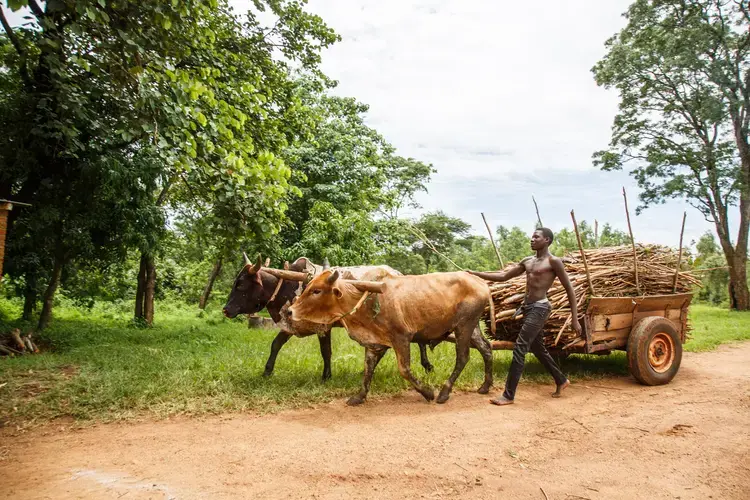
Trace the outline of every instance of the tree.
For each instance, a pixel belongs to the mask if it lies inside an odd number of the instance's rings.
[[[699,240],[696,245],[696,257],[693,263],[694,267],[701,269],[707,269],[702,276],[702,282],[703,286],[697,291],[696,298],[716,305],[726,303],[728,299],[729,274],[727,270],[723,268],[725,262],[714,237],[710,232],[706,232]]]
[[[413,226],[423,234],[436,249],[444,253],[449,251],[457,239],[468,235],[471,225],[458,218],[451,217],[440,211],[425,213]],[[414,252],[421,256],[425,263],[427,273],[434,269],[447,270],[450,265],[442,258],[434,253],[430,247],[418,239],[414,244]]]
[[[750,5],[743,0],[637,0],[627,11],[628,25],[607,42],[608,53],[593,69],[597,83],[608,88],[616,88],[620,94],[619,113],[615,119],[610,149],[595,154],[595,164],[605,170],[618,170],[631,161],[634,165],[632,172],[643,191],[639,210],[670,198],[684,198],[703,213],[715,226],[723,253],[730,268],[730,308],[744,310],[750,309],[750,294],[747,283],[748,230],[750,226],[750,145],[748,135],[750,128]],[[729,208],[738,206],[738,231],[733,245],[729,224]]]
[[[369,107],[353,98],[334,96],[309,85],[304,79],[300,88],[300,99],[309,106],[316,121],[307,138],[285,149],[284,157],[292,172],[292,185],[300,191],[291,193],[287,200],[290,223],[282,233],[283,246],[290,246],[301,239],[303,227],[312,213],[312,207],[319,202],[331,203],[342,214],[349,212],[379,212],[391,218],[397,217],[398,211],[404,204],[413,203],[413,197],[417,192],[426,190],[425,184],[435,169],[412,158],[407,159],[394,155],[395,150],[383,137],[365,123],[365,114]]]
[[[311,209],[309,219],[302,225],[302,238],[288,249],[289,256],[306,256],[317,262],[322,262],[324,258],[328,258],[330,263],[337,266],[346,266],[359,265],[370,262],[377,251],[372,236],[374,224],[369,213],[365,211],[354,211],[342,212],[329,202],[317,201]]]
[[[200,204],[215,216],[217,234],[227,240],[241,236],[265,237],[277,232],[284,213],[290,171],[277,154],[304,129],[310,115],[296,95],[297,83],[291,75],[291,62],[318,80],[319,51],[339,38],[316,17],[303,11],[298,1],[256,2],[243,20],[233,14],[224,0],[192,0],[183,2],[82,0],[74,2],[48,0],[43,8],[34,0],[8,1],[13,8],[29,5],[37,25],[12,28],[2,16],[5,37],[0,43],[6,71],[0,71],[0,106],[4,107],[0,145],[0,196],[26,202],[51,192],[44,205],[36,203],[31,214],[42,231],[36,238],[35,250],[53,258],[44,302],[50,306],[65,263],[82,256],[71,235],[83,234],[80,227],[68,230],[73,200],[80,200],[81,220],[85,219],[87,190],[113,157],[136,172],[143,164],[132,159],[139,156],[156,157],[161,168],[156,187],[142,181],[139,186],[150,194],[151,204],[163,212],[167,197],[179,184],[178,203]],[[139,245],[142,252],[135,316],[142,315],[148,324],[153,319],[156,237],[144,237]],[[267,8],[277,24],[268,29],[258,20]]]

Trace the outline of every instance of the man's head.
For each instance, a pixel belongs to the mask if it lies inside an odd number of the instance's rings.
[[[535,230],[531,238],[531,249],[535,251],[542,250],[550,246],[554,240],[554,236],[552,231],[547,228],[540,228]]]

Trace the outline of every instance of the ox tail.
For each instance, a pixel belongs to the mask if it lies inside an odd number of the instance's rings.
[[[490,328],[491,332],[494,336],[496,332],[496,322],[495,309],[493,300],[490,287],[487,287],[489,299]]]

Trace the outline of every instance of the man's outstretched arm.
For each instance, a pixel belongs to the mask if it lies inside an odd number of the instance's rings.
[[[566,291],[571,310],[572,326],[575,332],[580,335],[581,333],[581,327],[578,320],[577,307],[577,301],[574,290],[564,267],[562,260],[558,258],[553,258],[551,261],[551,265],[561,283]]]
[[[525,272],[525,267],[522,260],[522,262],[515,265],[510,269],[506,271],[490,272],[478,272],[466,270],[471,274],[488,281],[503,282],[521,275]]]

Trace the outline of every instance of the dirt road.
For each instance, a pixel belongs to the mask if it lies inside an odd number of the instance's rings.
[[[60,430],[59,424],[11,439],[0,439],[0,497],[24,499],[61,498],[113,499],[336,498],[498,498],[563,499],[750,499],[750,343],[723,347],[713,353],[685,355],[680,373],[670,385],[653,388],[640,386],[625,378],[573,385],[563,400],[548,398],[550,387],[521,384],[516,406],[499,408],[487,404],[487,398],[474,394],[457,394],[444,406],[426,403],[413,391],[397,398],[375,399],[358,408],[346,408],[341,400],[315,409],[259,417],[246,415],[98,426],[80,431]]]

